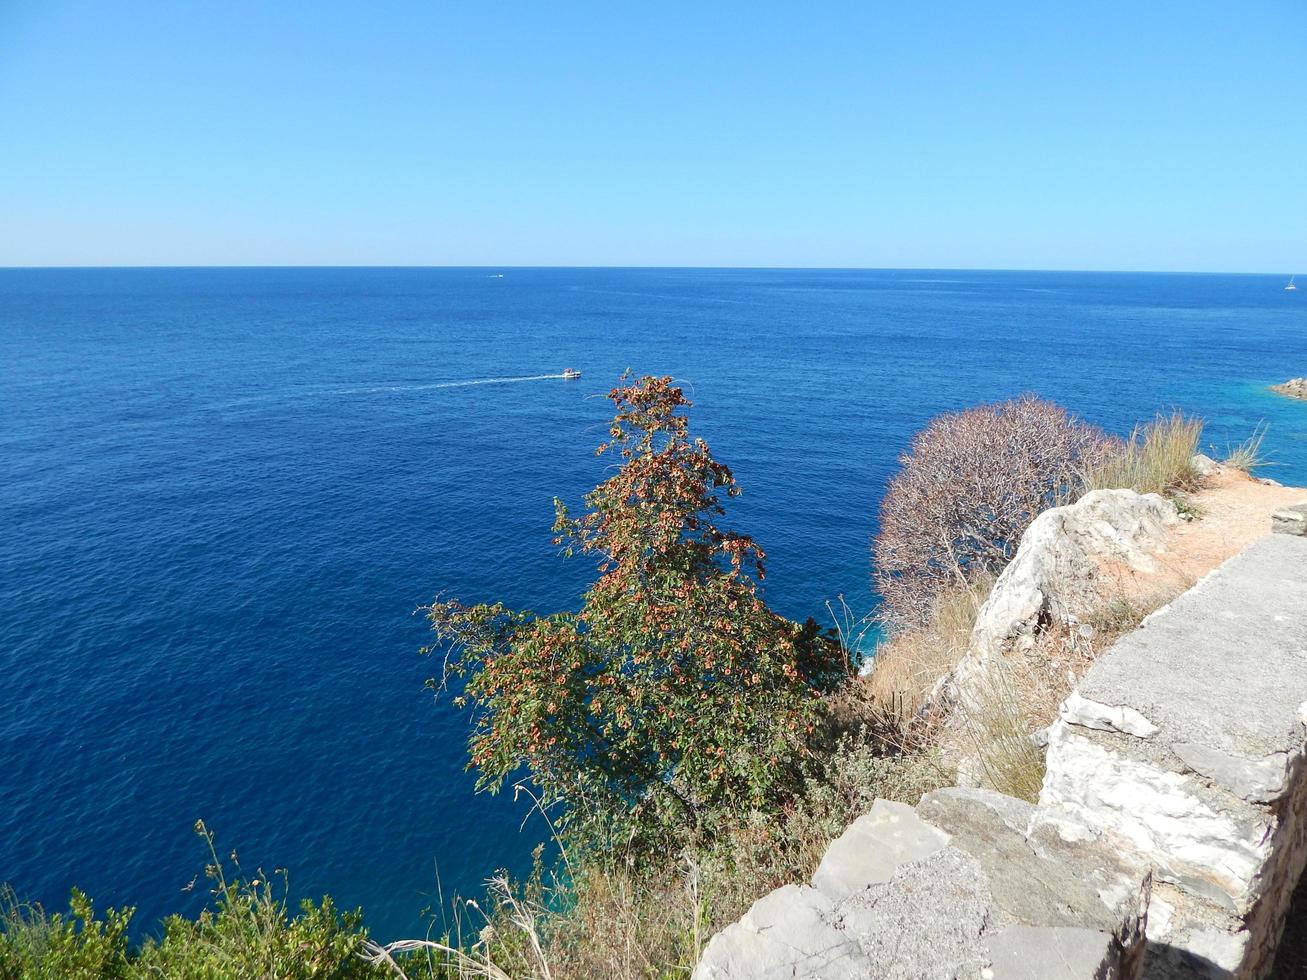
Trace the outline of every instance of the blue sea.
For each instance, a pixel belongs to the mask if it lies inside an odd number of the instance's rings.
[[[858,612],[871,610],[867,553],[882,490],[911,434],[936,413],[1033,390],[1118,433],[1172,406],[1203,416],[1215,456],[1266,420],[1272,478],[1307,485],[1307,405],[1267,393],[1267,384],[1307,372],[1307,291],[1285,294],[1281,277],[1016,272],[326,268],[322,269],[0,270],[0,877],[34,900],[58,906],[76,884],[103,903],[134,903],[145,929],[168,911],[196,912],[204,890],[183,891],[206,861],[190,827],[202,817],[248,869],[286,867],[296,894],[331,893],[387,939],[425,931],[423,909],[456,892],[473,896],[496,867],[521,872],[546,830],[524,801],[476,794],[464,766],[467,717],[422,689],[437,664],[417,656],[427,634],[416,607],[439,593],[548,611],[577,605],[592,567],[557,555],[549,531],[555,494],[577,505],[610,464],[593,456],[610,411],[604,396],[623,370],[674,375],[694,399],[693,424],[743,486],[730,518],[768,551],[767,599],[787,616],[827,618],[826,604],[843,595]],[[583,370],[580,381],[544,377],[569,366]]]

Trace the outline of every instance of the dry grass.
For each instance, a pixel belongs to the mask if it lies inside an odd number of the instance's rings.
[[[368,942],[364,956],[400,980],[580,980],[598,976],[630,980],[688,976],[708,937],[706,907],[699,894],[700,874],[694,865],[671,863],[654,871],[637,872],[619,867],[590,867],[568,883],[542,888],[538,878],[519,887],[500,876],[488,882],[485,910],[476,901],[456,901],[454,934],[441,940],[423,939],[402,940],[384,945]]]
[[[987,577],[966,587],[958,586],[942,592],[936,600],[931,617],[923,627],[898,632],[876,650],[871,671],[866,682],[868,696],[881,716],[901,726],[909,726],[918,715],[937,682],[955,668],[967,649],[978,610],[988,595],[994,580]]]
[[[1262,446],[1267,430],[1266,424],[1262,421],[1254,430],[1252,435],[1246,440],[1233,447],[1228,448],[1227,454],[1222,463],[1226,466],[1250,474],[1254,468],[1267,464],[1267,460],[1262,453]]]
[[[637,978],[687,975],[711,933],[707,927],[707,909],[700,896],[701,874],[695,863],[682,859],[649,874],[614,867],[587,871],[572,893],[573,906],[548,920],[546,956],[554,961],[554,976],[560,980],[590,977]]]
[[[1120,450],[1085,471],[1082,477],[1085,491],[1101,489],[1132,489],[1140,493],[1170,494],[1179,491],[1191,491],[1199,488],[1200,478],[1192,463],[1204,425],[1202,421],[1176,411],[1169,415],[1160,415],[1152,422],[1134,429],[1129,439]]]
[[[1044,774],[1043,750],[1032,737],[1055,720],[1059,706],[1097,658],[1123,635],[1138,627],[1146,616],[1173,600],[1189,583],[1138,594],[1120,592],[1099,602],[1079,623],[1062,624],[1039,632],[1026,648],[1010,651],[972,690],[967,704],[961,706],[962,728],[984,784],[997,791],[1033,802],[1038,798]]]
[[[953,783],[953,774],[933,751],[889,752],[877,737],[862,733],[846,733],[818,760],[801,796],[779,812],[729,815],[730,823],[709,846],[687,849],[658,863],[635,866],[616,858],[599,862],[571,859],[572,875],[545,885],[540,874],[518,887],[499,877],[489,884],[485,908],[472,901],[455,902],[453,925],[445,923],[443,940],[417,939],[367,947],[368,959],[390,970],[396,980],[580,980],[668,980],[689,977],[711,935],[743,915],[756,900],[779,886],[810,879],[831,841],[880,797],[915,804],[923,793]]]
[[[1042,749],[1031,737],[1038,725],[1031,716],[1030,706],[1020,695],[1017,679],[1007,665],[999,663],[990,669],[963,709],[963,730],[970,743],[983,785],[1003,794],[1032,802],[1037,801],[1044,777],[1044,761]]]

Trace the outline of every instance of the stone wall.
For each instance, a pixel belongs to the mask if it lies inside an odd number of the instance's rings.
[[[1307,862],[1307,539],[1306,505],[1276,517],[1276,531],[1226,563],[1101,656],[1063,706],[1048,738],[1047,772],[1037,806],[981,789],[954,788],[927,795],[916,808],[880,801],[832,844],[810,884],[777,889],[709,942],[694,980],[774,978],[984,978],[988,980],[1087,980],[1091,978],[1260,978],[1268,974],[1291,894]]]
[[[1156,976],[1262,976],[1269,967],[1291,893],[1307,858],[1307,537],[1275,533],[1237,555],[1115,645],[1088,673],[1050,731],[1045,778],[1036,820],[1115,843],[1149,861],[1156,881],[1148,928]]]

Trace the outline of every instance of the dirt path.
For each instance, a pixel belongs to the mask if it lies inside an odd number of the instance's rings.
[[[1150,610],[1173,599],[1211,571],[1259,539],[1271,533],[1272,513],[1281,507],[1307,502],[1307,489],[1266,484],[1237,470],[1219,466],[1201,489],[1187,498],[1197,517],[1177,524],[1169,533],[1162,549],[1151,553],[1157,567],[1147,572],[1114,562],[1100,563],[1098,589],[1105,603],[1125,599],[1136,609]]]
[[[1238,471],[1222,467],[1207,480],[1207,486],[1191,498],[1201,515],[1198,520],[1184,522],[1175,528],[1167,545],[1167,552],[1158,558],[1164,565],[1191,580],[1196,580],[1257,540],[1271,533],[1271,513],[1280,507],[1307,502],[1307,489],[1269,485]]]

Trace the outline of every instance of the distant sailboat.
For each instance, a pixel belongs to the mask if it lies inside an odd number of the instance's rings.
[[[1284,288],[1285,291],[1296,291],[1297,288],[1294,282],[1294,278],[1292,275],[1288,283]]]

